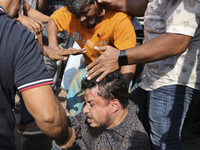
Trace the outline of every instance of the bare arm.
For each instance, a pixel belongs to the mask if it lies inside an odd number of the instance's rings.
[[[57,49],[47,46],[43,45],[39,43],[38,44],[39,46],[42,54],[45,56],[49,57],[52,60],[60,60],[64,61],[67,60],[66,54],[67,55],[71,55],[82,54],[88,52],[84,49],[86,48],[83,48],[78,50],[74,48],[62,49]]]
[[[37,0],[37,7],[36,5],[37,10],[38,10],[43,13],[45,12],[47,5],[48,0]]]
[[[176,34],[169,33],[165,33],[153,39],[145,44],[142,45],[137,47],[138,48],[128,49],[126,50],[126,54],[128,57],[128,63],[131,64],[140,63],[144,63],[156,61],[171,57],[172,56],[182,53],[186,50],[188,46],[190,41],[191,41],[191,37],[186,35]]]
[[[47,28],[48,36],[49,46],[53,48],[59,49],[58,43],[57,42],[57,38],[58,30],[57,26],[53,20],[51,19],[49,19]]]
[[[68,126],[67,121],[67,117],[64,108],[62,107],[54,94],[50,85],[45,85],[43,86],[42,86],[27,90],[22,92],[22,95],[26,106],[29,112],[31,113],[35,120],[39,128],[48,136],[53,138],[59,146],[65,145],[66,147],[66,142],[70,148],[70,146],[71,146],[69,141],[72,140],[70,138],[74,136],[74,131],[70,128]],[[70,141],[72,142],[71,145],[74,142]]]
[[[147,6],[148,0],[98,0],[99,3],[101,3],[105,4],[106,7],[112,10],[115,10],[124,12],[130,14],[128,15],[139,16],[143,16]]]
[[[71,55],[82,54],[87,53],[86,49],[84,48],[78,50],[74,48],[62,49],[60,49],[58,45],[57,40],[58,29],[55,23],[52,19],[49,19],[47,28],[48,34],[48,38],[49,44],[48,48],[47,46],[40,45],[40,48],[43,54],[43,55],[47,56],[52,60],[58,60],[58,59],[62,60],[66,60],[68,58],[64,56],[67,55]]]
[[[146,43],[137,47],[131,48],[126,50],[126,54],[128,58],[128,64],[146,63],[160,60],[179,54],[185,51],[191,39],[191,37],[186,35],[165,33],[166,34],[161,35]],[[98,47],[95,49],[100,50],[106,50],[102,55],[93,62],[89,64],[85,69],[90,71],[86,74],[86,78],[90,79],[101,73],[104,73],[96,80],[98,81],[102,80],[107,74],[116,70],[119,68],[118,63],[119,51],[116,49],[110,46],[104,46],[102,47]]]
[[[40,21],[44,23],[48,22],[49,18],[50,17],[46,15],[37,10],[32,8],[27,1],[25,4],[24,2],[24,11],[25,15],[27,15],[29,17],[35,18],[40,20]]]
[[[120,70],[123,75],[126,79],[127,81],[128,86],[133,77],[135,73],[136,65],[128,65],[126,66],[122,66]]]

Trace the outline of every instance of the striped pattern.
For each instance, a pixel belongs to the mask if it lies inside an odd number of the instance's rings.
[[[2,6],[0,4],[0,11],[5,12]]]
[[[54,84],[53,79],[51,78],[49,79],[45,79],[33,82],[28,83],[18,87],[19,92],[20,92],[30,89],[44,85]]]

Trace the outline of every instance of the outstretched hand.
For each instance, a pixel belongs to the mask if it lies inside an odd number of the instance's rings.
[[[85,48],[79,49],[71,48],[65,49],[61,49],[57,48],[59,49],[48,47],[50,46],[45,46],[41,44],[38,43],[40,47],[41,51],[43,55],[48,57],[52,60],[60,60],[64,61],[67,60],[66,54],[67,55],[75,55],[87,53],[86,49]]]
[[[95,50],[100,51],[106,51],[94,61],[87,66],[86,69],[89,72],[86,74],[86,78],[89,80],[100,74],[102,75],[98,78],[97,77],[97,82],[101,81],[106,75],[110,73],[119,69],[118,63],[118,59],[120,52],[120,51],[115,48],[108,45],[106,46],[98,47],[94,46]]]

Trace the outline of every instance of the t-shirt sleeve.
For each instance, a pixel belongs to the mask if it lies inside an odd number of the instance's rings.
[[[55,11],[50,17],[53,21],[54,21],[58,28],[58,32],[62,31],[64,30],[69,31],[69,26],[70,28],[69,24],[71,17],[72,17],[70,12],[68,11],[66,7],[61,7],[61,8]]]
[[[174,33],[187,35],[191,36],[195,36],[194,35],[199,23],[199,17],[200,13],[199,10],[200,6],[200,2],[199,0],[195,2],[196,1],[190,1],[186,0],[180,1],[182,0],[179,0],[175,2],[173,1],[167,1],[163,7],[165,12],[165,16],[166,32],[169,33]]]
[[[54,83],[52,78],[46,68],[46,64],[44,63],[42,53],[41,55],[40,49],[34,38],[34,34],[31,34],[28,30],[24,30],[24,32],[17,32],[20,34],[16,35],[16,39],[19,39],[18,45],[18,49],[20,49],[19,53],[16,54],[19,55],[15,57],[17,58],[15,61],[14,81],[16,86],[20,92],[36,87],[49,84],[53,84]],[[17,29],[21,30],[21,27]]]
[[[124,17],[121,19],[119,19],[119,22],[115,24],[114,33],[113,32],[114,36],[113,34],[114,39],[114,43],[115,47],[121,50],[133,47],[137,46],[136,45],[136,35],[134,29],[134,28],[131,21],[131,17],[125,14],[120,16]]]

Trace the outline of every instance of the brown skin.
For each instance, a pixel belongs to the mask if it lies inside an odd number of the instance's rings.
[[[87,121],[91,127],[96,127],[98,128],[103,127],[108,128],[112,128],[116,126],[121,123],[128,113],[128,108],[123,108],[118,99],[111,99],[113,100],[106,99],[98,95],[99,90],[98,86],[97,86],[90,89],[86,89],[85,92],[85,104],[83,109],[83,113],[87,116]]]
[[[47,26],[48,35],[49,47],[57,49],[59,49],[58,42],[57,41],[57,37],[58,29],[55,23],[52,19],[49,19],[48,22],[48,28]]]
[[[30,6],[28,2],[27,2],[25,3],[24,4],[24,11],[25,15],[26,15],[33,18],[40,18],[38,19],[44,23],[47,23],[50,17],[46,15],[35,9],[34,9]]]
[[[125,52],[128,58],[128,64],[146,63],[161,60],[184,52],[187,48],[191,39],[191,37],[186,35],[175,34],[169,33],[165,33],[144,44],[137,47],[131,48],[126,50]],[[95,49],[101,51],[105,51],[98,59],[91,63],[85,69],[90,71],[86,74],[87,79],[91,79],[97,75],[101,73],[104,73],[96,80],[98,81],[102,80],[106,75],[118,69],[119,68],[118,63],[119,51],[116,49],[110,46],[104,46],[100,47],[96,47]]]
[[[73,132],[71,128],[68,127],[67,122],[67,117],[65,111],[58,101],[56,96],[54,94],[50,85],[44,85],[46,86],[42,86],[24,91],[22,93],[23,98],[26,106],[29,112],[31,113],[35,120],[38,126],[41,130],[45,134],[54,139],[58,145],[65,147],[66,145],[73,146],[68,141],[72,135]]]
[[[12,18],[16,17],[20,8],[20,5],[21,1],[20,0],[16,0],[12,2],[12,0],[1,0],[0,3],[0,5],[4,8],[5,12],[9,14],[11,17]]]
[[[24,3],[23,4],[24,14],[19,14],[19,17],[15,19],[18,21],[23,25],[30,29],[30,30],[33,34],[35,30],[36,34],[38,34],[43,31],[42,30],[42,29],[44,30],[45,28],[44,23],[48,22],[49,16],[46,15],[37,10],[32,8],[29,4],[30,3],[26,2]]]
[[[43,22],[37,19],[29,17],[25,15],[21,14],[20,13],[18,18],[15,19],[18,21],[23,25],[29,29],[33,34],[35,30],[35,33],[38,34],[42,32],[42,28],[43,29],[45,28]]]
[[[107,8],[111,10],[115,10],[127,13],[127,14],[135,16],[143,16],[147,6],[148,2],[148,0],[98,0],[99,3],[103,3]]]
[[[144,44],[137,47],[131,48],[126,50],[125,53],[127,55],[128,59],[128,64],[132,64],[145,63],[161,60],[181,53],[185,51],[188,46],[191,39],[192,38],[190,36],[170,33],[165,33]],[[116,49],[110,46],[103,46],[101,47],[95,47],[96,50],[101,51],[105,51],[99,58],[87,66],[86,70],[90,71],[86,74],[87,80],[91,79],[97,75],[101,73],[103,74],[96,80],[98,81],[102,80],[106,75],[118,69],[119,68],[118,63],[119,51]],[[125,12],[131,14],[129,15],[139,16],[143,15],[147,6],[147,1],[145,0],[98,0],[99,3],[103,3],[110,8],[116,10]],[[140,11],[137,9],[141,9]]]
[[[93,4],[85,6],[82,6],[81,9],[80,14],[76,16],[76,17],[80,19],[81,22],[85,23],[85,24],[88,28],[92,28],[96,26],[99,22],[101,22],[106,12],[105,8],[99,6],[95,0]],[[49,46],[52,48],[58,49],[57,37],[58,30],[56,25],[54,21],[50,19],[49,20],[48,24],[48,28]],[[133,77],[135,72],[136,65],[128,65],[130,66],[125,66],[121,67],[121,72],[125,77],[127,81],[128,84],[128,86]],[[95,19],[95,23],[93,24],[90,23],[91,20]]]
[[[65,56],[70,55],[76,55],[86,53],[88,52],[83,48],[83,49],[76,50],[78,49],[73,48],[63,49],[52,48],[48,46],[43,45],[39,43],[38,44],[40,47],[41,51],[43,55],[49,57],[50,59],[55,61],[56,60],[60,60],[64,61],[67,60],[67,57]]]
[[[54,60],[54,58],[57,59],[65,60],[68,58],[66,57],[65,56],[65,55],[69,55],[73,54],[71,55],[82,54],[87,53],[87,50],[84,48],[78,50],[74,48],[62,49],[60,49],[59,45],[58,47],[57,39],[57,35],[58,31],[57,27],[55,23],[52,19],[49,19],[48,24],[48,29],[47,27],[48,35],[49,45],[48,47],[44,46],[43,47],[42,52],[46,57],[47,55],[50,59]],[[47,53],[49,54],[46,54]]]
[[[45,12],[47,6],[48,0],[37,0],[36,9],[43,13]]]
[[[43,85],[45,86],[36,87],[22,92],[22,95],[26,106],[28,110],[34,118],[39,128],[48,136],[53,138],[59,146],[60,146],[64,149],[66,149],[72,146],[75,140],[75,133],[73,129],[68,127],[67,118],[64,108],[61,105],[54,94],[50,85]],[[18,13],[20,4],[20,0],[0,0],[0,4],[11,17],[14,18]]]

